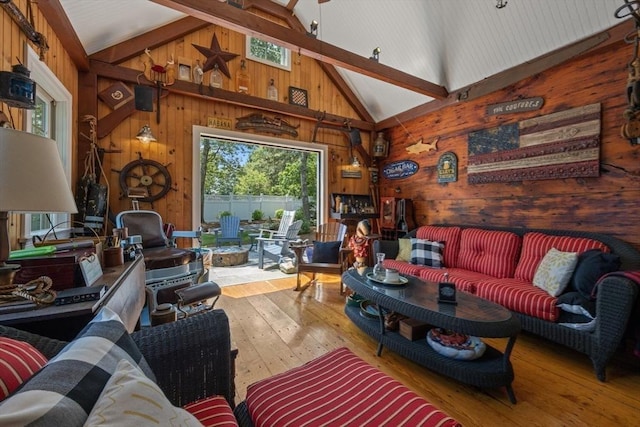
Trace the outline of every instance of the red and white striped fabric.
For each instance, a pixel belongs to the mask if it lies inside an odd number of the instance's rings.
[[[513,277],[527,281],[532,282],[536,271],[543,258],[552,247],[563,252],[577,252],[578,255],[590,249],[599,249],[605,252],[610,252],[610,248],[603,243],[593,239],[577,237],[547,235],[538,232],[530,232],[523,235],[522,252]]]
[[[457,267],[499,278],[513,277],[514,272],[516,267],[522,241],[519,236],[514,233],[503,231],[486,230],[470,228],[462,230],[460,240],[460,247],[458,258]]]
[[[28,343],[5,337],[0,337],[0,400],[4,399],[24,382],[44,366],[47,362],[47,358],[38,351],[38,350]]]
[[[557,298],[552,296],[546,291],[533,285],[532,283],[520,279],[508,278],[498,280],[490,279],[481,281],[476,284],[476,288],[475,295],[501,305],[507,309],[545,320],[553,322],[557,321],[560,313],[560,309],[557,305]]]
[[[284,426],[346,426],[350,425],[367,426],[459,426],[460,424],[397,381],[368,364],[346,348],[339,348],[301,366],[250,385],[247,390],[246,400],[251,417],[256,427],[265,426],[271,427]]]
[[[204,427],[237,427],[238,424],[231,408],[223,396],[212,396],[186,405],[183,408],[195,417]]]
[[[444,243],[443,256],[443,262],[445,267],[449,268],[457,266],[457,261],[459,249],[460,232],[461,228],[457,227],[425,226],[420,226],[416,232],[416,238],[440,242]]]

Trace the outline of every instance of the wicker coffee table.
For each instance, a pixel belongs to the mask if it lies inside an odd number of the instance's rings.
[[[411,341],[403,337],[399,333],[385,330],[383,316],[375,320],[361,316],[359,307],[345,306],[345,313],[359,327],[370,336],[378,340],[378,357],[384,346],[430,369],[465,383],[483,388],[506,387],[510,402],[517,403],[512,386],[514,375],[510,357],[520,326],[518,319],[508,310],[499,305],[478,297],[462,292],[457,292],[457,305],[437,303],[438,287],[437,283],[422,281],[416,277],[407,276],[408,284],[399,286],[393,285],[389,286],[367,280],[366,275],[371,269],[351,269],[343,273],[342,280],[344,284],[358,294],[389,311],[394,311],[427,323],[433,326],[447,329],[471,336],[494,338],[508,338],[506,346],[502,351],[488,345],[483,356],[474,360],[458,360],[441,355],[431,348],[425,339]]]

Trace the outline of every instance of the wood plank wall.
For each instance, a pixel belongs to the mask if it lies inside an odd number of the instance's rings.
[[[47,66],[56,76],[71,94],[74,100],[77,100],[78,74],[75,66],[58,38],[42,14],[37,7],[33,7],[34,26],[36,31],[41,33],[45,36],[49,46],[49,51],[45,54],[44,61]],[[0,37],[2,41],[0,45],[0,71],[11,71],[11,67],[19,62],[26,65],[25,50],[25,44],[28,43],[37,53],[38,50],[25,36],[19,27],[5,11],[4,8],[0,8]],[[24,110],[17,108],[9,108],[5,103],[0,103],[0,109],[13,119],[15,129],[25,130],[25,120]],[[16,249],[16,242],[20,232],[22,215],[13,215],[10,222],[10,236],[12,247]],[[73,128],[69,134],[72,138],[72,152],[77,152],[77,123],[75,119],[78,114],[77,104],[75,101],[72,108]],[[27,0],[14,0],[14,4],[28,17],[27,8]],[[72,170],[72,189],[77,178],[77,171]]]
[[[397,160],[411,159],[419,163],[419,172],[409,178],[400,180],[381,179],[380,195],[413,198],[418,224],[450,223],[455,224],[479,224],[596,231],[614,235],[640,248],[640,223],[636,220],[640,214],[640,146],[633,146],[619,134],[626,102],[627,63],[631,60],[632,47],[621,42],[611,47],[574,60],[522,81],[505,89],[472,101],[459,103],[395,127],[390,132],[390,154],[381,166]],[[601,156],[601,175],[596,178],[527,181],[507,183],[468,184],[466,171],[468,162],[467,139],[468,133],[593,103],[602,103]],[[488,116],[486,112],[486,105],[539,96],[545,100],[542,110],[521,113]],[[437,183],[436,167],[439,156],[448,151],[454,152],[458,158],[458,181],[450,183]],[[426,143],[439,136],[438,151],[410,154],[405,149],[422,137]]]
[[[160,124],[156,123],[156,113],[137,111],[115,128],[111,134],[99,141],[101,147],[119,152],[107,154],[104,160],[104,168],[108,173],[111,190],[110,202],[113,211],[118,212],[130,208],[130,201],[122,196],[117,171],[139,156],[166,165],[172,177],[174,191],[170,191],[168,195],[153,203],[153,209],[161,213],[164,219],[175,224],[180,229],[191,226],[192,217],[191,206],[192,167],[192,125],[206,126],[208,117],[231,119],[234,127],[236,119],[258,111],[217,101],[215,95],[209,100],[171,93],[160,101]],[[280,102],[288,103],[288,86],[294,86],[308,90],[309,108],[320,113],[324,111],[341,116],[358,119],[354,111],[313,59],[292,52],[292,68],[290,72],[251,61],[246,62],[252,85],[252,95],[266,98],[266,92],[269,79],[273,78],[278,89]],[[205,58],[191,44],[209,47],[215,32],[222,49],[240,55],[227,63],[232,78],[223,77],[223,89],[235,91],[235,74],[244,55],[245,46],[244,35],[213,25],[152,50],[151,55],[157,63],[163,64],[171,55],[191,59],[194,65],[198,58],[202,66]],[[316,142],[327,144],[330,150],[329,192],[342,192],[358,194],[367,194],[369,190],[369,175],[363,168],[363,179],[342,179],[340,170],[346,168],[349,155],[348,142],[344,133],[320,129]],[[311,141],[316,121],[282,116],[284,120],[295,126],[299,126],[297,138],[286,135],[276,135],[281,138],[302,141]],[[134,138],[142,126],[148,123],[159,142],[144,145]],[[142,71],[148,58],[143,54],[120,65]],[[98,78],[98,91],[105,89],[115,81],[103,78]],[[108,106],[99,101],[98,116],[103,117],[111,111]],[[362,132],[363,147],[369,148],[370,135],[366,132]],[[208,83],[210,72],[206,72],[204,83]],[[265,112],[266,117],[274,117],[278,114]],[[151,208],[149,204],[142,203],[141,208]],[[252,136],[260,133],[248,131]],[[264,133],[267,137],[275,135]]]

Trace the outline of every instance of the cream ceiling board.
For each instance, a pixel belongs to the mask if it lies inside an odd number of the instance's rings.
[[[85,50],[89,55],[105,48],[122,42],[185,16],[186,15],[145,0],[59,0],[70,20]]]

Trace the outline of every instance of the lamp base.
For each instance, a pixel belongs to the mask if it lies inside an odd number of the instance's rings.
[[[0,266],[0,290],[4,290],[9,287],[13,286],[13,282],[16,272],[22,267],[18,264],[4,264]]]

